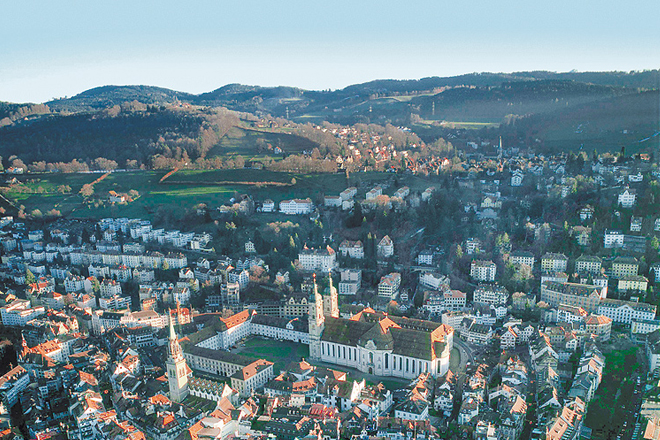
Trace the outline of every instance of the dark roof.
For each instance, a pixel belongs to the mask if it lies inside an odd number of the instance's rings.
[[[431,334],[412,330],[391,328],[390,330],[394,343],[393,354],[410,357],[428,360],[433,360],[433,350],[431,342]]]
[[[511,256],[514,257],[525,257],[529,258],[530,257],[534,257],[533,253],[528,251],[525,251],[519,250],[511,253]]]
[[[582,255],[575,260],[578,262],[602,262],[602,260],[601,258],[597,256],[586,255]]]
[[[635,257],[631,257],[619,256],[614,260],[612,264],[620,264],[639,265],[638,261]]]
[[[188,354],[238,365],[245,366],[249,365],[255,361],[253,358],[220,350],[211,349],[199,347],[189,344],[184,344],[183,351]]]
[[[573,283],[563,283],[551,281],[544,282],[544,287],[548,290],[565,294],[579,296],[583,296],[587,297],[595,294],[600,296],[601,287],[589,285]]]
[[[333,319],[325,319],[325,327],[321,339],[324,341],[347,345],[356,346],[361,337],[374,326],[374,324],[344,319]]]
[[[394,344],[392,333],[389,331],[383,333],[379,325],[373,325],[370,329],[359,338],[358,343],[359,345],[364,347],[368,341],[372,341],[376,345],[377,349],[382,350],[393,350]]]

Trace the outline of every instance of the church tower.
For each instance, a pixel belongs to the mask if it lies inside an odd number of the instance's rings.
[[[329,316],[335,318],[339,318],[338,295],[338,290],[334,287],[332,277],[332,272],[329,272],[329,285],[325,292],[323,300],[324,304],[324,308],[323,312],[325,316]]]
[[[310,357],[314,360],[321,360],[321,336],[324,329],[324,323],[325,319],[324,314],[324,297],[318,292],[318,288],[316,282],[316,275],[314,275],[313,297],[313,301],[310,301],[309,316],[308,322],[309,324],[309,337]]]
[[[181,347],[174,329],[173,320],[170,313],[169,326],[169,334],[168,357],[166,364],[170,395],[170,400],[177,402],[183,401],[187,396],[189,392],[188,387],[188,367],[184,358]]]

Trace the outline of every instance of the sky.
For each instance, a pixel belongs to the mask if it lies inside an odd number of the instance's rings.
[[[0,0],[0,102],[41,102],[76,94],[96,86],[145,84],[194,93],[208,92],[230,83],[270,86],[284,85],[312,89],[335,89],[376,79],[414,79],[432,76],[450,76],[474,72],[636,70],[660,68],[660,28],[657,20],[660,10],[657,0],[613,1],[609,0],[501,1],[464,0],[394,1],[385,0],[265,1],[247,0],[133,1],[45,0],[16,1]]]

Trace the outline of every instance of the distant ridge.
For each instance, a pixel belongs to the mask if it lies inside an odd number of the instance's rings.
[[[334,96],[344,98],[352,94],[395,93],[421,93],[444,87],[470,86],[479,87],[496,87],[506,82],[513,82],[546,80],[569,81],[597,85],[631,89],[653,89],[657,87],[659,74],[658,69],[638,72],[558,72],[539,71],[504,73],[473,73],[450,77],[432,77],[410,80],[402,80],[386,79],[351,85],[334,91],[316,91],[284,86],[266,87],[238,84],[228,84],[212,91],[197,95],[160,87],[141,85],[118,86],[110,85],[93,88],[69,98],[55,100],[47,103],[51,108],[71,106],[95,108],[135,100],[148,104],[169,103],[176,99],[196,104],[210,104],[230,98],[235,100],[250,99],[259,96],[265,99],[284,99],[305,96],[313,97],[326,96]]]
[[[469,136],[489,138],[504,136],[510,144],[528,145],[532,142],[555,151],[578,148],[617,151],[624,145],[636,148],[650,148],[655,144],[660,118],[658,91],[660,70],[638,72],[550,72],[474,73],[451,77],[431,77],[412,80],[376,80],[335,90],[316,91],[284,86],[271,87],[237,84],[229,84],[206,93],[192,94],[159,87],[141,85],[96,87],[69,98],[54,100],[44,104],[22,104],[0,103],[0,155],[7,157],[19,153],[27,160],[67,161],[73,158],[96,158],[112,150],[119,161],[136,158],[145,163],[155,157],[171,157],[177,154],[178,145],[165,146],[172,139],[203,145],[205,152],[227,151],[225,144],[238,145],[250,151],[257,151],[256,139],[244,132],[228,131],[241,118],[253,121],[268,115],[302,124],[336,123],[341,125],[366,124],[405,126],[429,144],[441,138],[466,140],[465,126],[473,130]],[[262,135],[260,150],[284,139]],[[295,151],[314,148],[297,142]],[[242,113],[229,115],[220,107]],[[287,124],[275,120],[274,125],[280,127]],[[178,105],[191,108],[179,112]],[[217,128],[209,131],[209,124]]]

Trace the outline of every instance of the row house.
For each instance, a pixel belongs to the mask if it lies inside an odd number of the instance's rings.
[[[546,282],[541,284],[541,300],[546,302],[552,307],[558,307],[563,304],[579,307],[583,308],[589,312],[594,312],[598,309],[599,305],[607,296],[607,288],[590,285],[571,283]]]
[[[109,279],[103,279],[100,284],[100,292],[101,296],[107,298],[111,297],[115,295],[121,295],[122,291],[121,284],[115,280]]]

